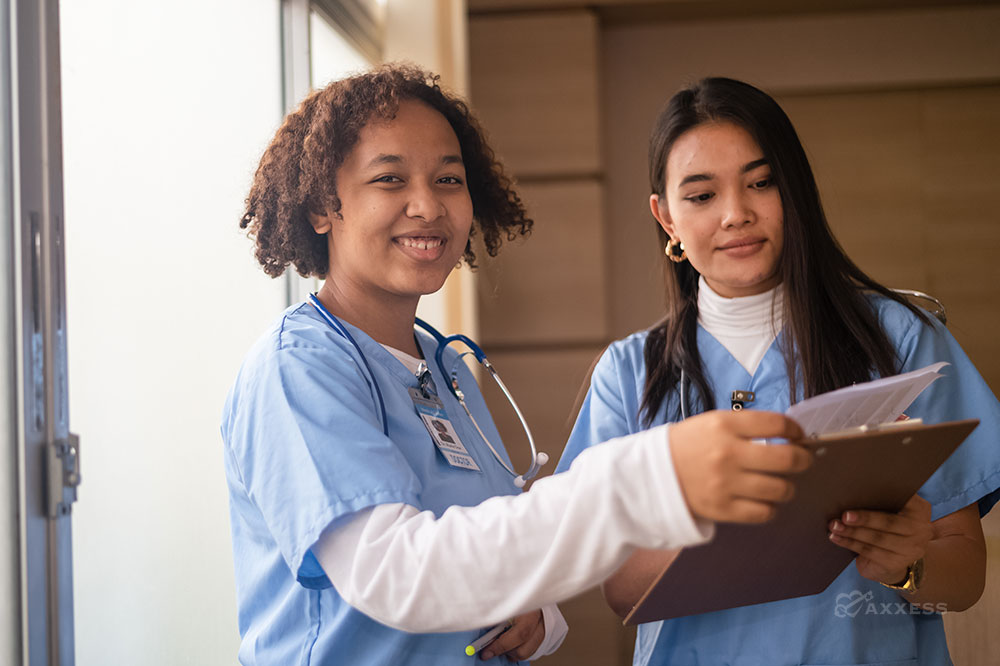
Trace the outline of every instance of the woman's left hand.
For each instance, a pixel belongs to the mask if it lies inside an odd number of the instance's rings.
[[[891,585],[898,584],[906,578],[908,567],[924,556],[929,541],[933,538],[934,530],[931,521],[931,504],[915,494],[899,513],[853,510],[844,512],[840,519],[833,519],[828,526],[832,542],[857,553],[856,565],[860,574],[867,579]]]
[[[545,629],[541,609],[513,617],[512,626],[495,640],[483,649],[479,657],[484,660],[490,659],[497,655],[502,654],[513,661],[523,661],[536,652],[545,637]]]

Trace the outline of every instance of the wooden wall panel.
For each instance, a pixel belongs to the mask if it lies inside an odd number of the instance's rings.
[[[1000,363],[994,331],[1000,326],[1000,236],[1000,135],[993,129],[1000,110],[1000,85],[965,88],[791,96],[781,99],[810,154],[832,229],[847,251],[862,269],[889,286],[925,290],[943,301],[949,313],[949,328],[995,392],[1000,388]]]
[[[488,129],[494,145],[507,166],[522,180],[536,176],[594,175],[600,169],[597,62],[598,24],[593,14],[586,10],[553,14],[532,14],[509,16],[473,16],[469,21],[470,39],[471,102],[475,111]]]
[[[804,143],[814,170],[832,230],[850,257],[873,277],[891,287],[929,290],[925,247],[925,211],[920,193],[922,182],[922,147],[920,92],[794,96],[781,97],[779,101],[791,119]]]
[[[925,208],[927,231],[927,266],[929,286],[948,308],[951,315],[949,327],[996,393],[1000,392],[1000,347],[997,336],[1000,326],[1000,164],[1000,133],[996,130],[1000,115],[1000,86],[928,92],[923,95],[921,107],[924,142],[922,197]],[[996,598],[1000,604],[999,589]]]
[[[549,454],[551,462],[542,470],[542,475],[550,475],[558,461],[575,418],[574,405],[592,364],[603,350],[602,345],[569,350],[511,351],[492,351],[486,346],[486,352],[523,412],[531,429],[538,449]],[[507,405],[505,398],[487,376],[480,379],[483,392],[508,451],[518,471],[524,471],[530,458],[527,443],[515,414]]]
[[[478,278],[481,337],[485,344],[590,343],[602,341],[606,334],[606,276],[602,237],[603,189],[598,182],[586,180],[520,186],[519,191],[535,224],[530,236],[505,245],[495,260],[484,256]]]

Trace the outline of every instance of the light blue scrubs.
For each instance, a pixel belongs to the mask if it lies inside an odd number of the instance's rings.
[[[227,398],[222,423],[233,538],[241,645],[238,658],[243,665],[410,664],[428,666],[467,665],[480,662],[463,651],[483,630],[438,634],[409,634],[386,627],[348,605],[336,592],[310,550],[326,527],[365,508],[387,503],[405,503],[440,516],[450,505],[474,506],[491,496],[517,493],[511,477],[488,450],[459,404],[447,390],[438,391],[455,430],[482,472],[452,468],[438,451],[416,411],[407,390],[419,383],[403,364],[361,330],[344,323],[366,357],[380,387],[387,411],[389,436],[385,436],[374,387],[357,350],[326,323],[310,304],[303,303],[288,309],[267,334],[252,347]],[[471,374],[462,365],[460,380],[470,409],[493,443],[501,441]],[[437,343],[420,330],[416,334],[425,359],[433,359]],[[445,386],[431,361],[436,386]]]
[[[951,664],[940,614],[929,612],[912,615],[895,592],[861,577],[852,563],[823,594],[640,625],[633,664],[680,666],[698,664],[741,666],[769,666],[815,664],[924,664],[928,666]],[[932,504],[934,520],[978,501],[983,516],[998,499],[1000,483],[1000,404],[952,336],[936,321],[928,328],[904,307],[886,298],[872,299],[882,325],[899,354],[903,373],[942,360],[950,363],[938,378],[906,412],[929,423],[970,418],[980,418],[981,424],[919,491]],[[594,370],[592,384],[557,470],[563,472],[583,449],[611,438],[642,430],[639,413],[645,378],[643,351],[646,333],[638,333],[611,345]],[[717,340],[699,326],[698,346],[717,407],[728,408],[731,391],[745,388],[755,392],[757,398],[747,408],[784,412],[789,406],[789,387],[779,340],[771,346],[752,377]],[[676,393],[670,405],[661,408],[653,424],[666,423],[666,414],[678,414]]]

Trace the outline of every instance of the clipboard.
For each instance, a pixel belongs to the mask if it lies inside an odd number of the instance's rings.
[[[799,443],[814,450],[814,465],[796,477],[796,495],[790,502],[779,505],[772,521],[755,525],[718,523],[714,539],[709,543],[685,549],[666,566],[625,619],[624,624],[630,625],[821,593],[854,559],[856,554],[829,541],[827,523],[850,508],[898,512],[980,422],[974,419],[933,425],[913,424],[906,421],[822,436]]]

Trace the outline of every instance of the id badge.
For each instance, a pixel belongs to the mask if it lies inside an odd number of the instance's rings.
[[[461,442],[450,421],[442,403],[438,397],[432,394],[424,395],[418,388],[410,388],[409,392],[417,412],[438,449],[445,459],[451,466],[472,471],[481,471],[475,461]]]

